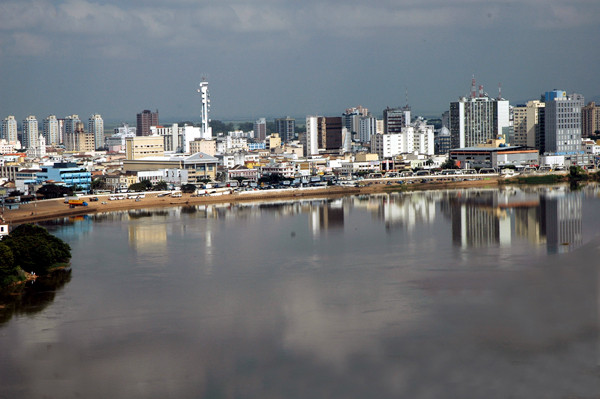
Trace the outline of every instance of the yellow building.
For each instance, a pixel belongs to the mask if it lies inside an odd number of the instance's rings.
[[[207,154],[211,156],[215,156],[216,152],[216,140],[195,139],[195,140],[189,142],[190,148],[190,153],[194,154],[199,152]]]
[[[151,157],[164,156],[164,141],[163,137],[156,135],[158,136],[141,136],[131,137],[126,139],[126,160],[135,160],[147,157]]]
[[[215,180],[218,163],[218,159],[207,154],[201,153],[197,153],[192,155],[187,155],[179,154],[168,156],[159,156],[145,157],[132,160],[128,159],[123,162],[123,171],[152,171],[164,169],[180,169],[186,171],[187,178],[187,182],[182,182],[192,184],[199,183],[204,179],[208,179]]]
[[[380,159],[379,158],[378,154],[374,153],[357,153],[355,157],[355,162],[366,162],[377,161]]]
[[[272,133],[266,140],[266,149],[272,151],[277,148],[281,147],[281,139],[278,133]]]

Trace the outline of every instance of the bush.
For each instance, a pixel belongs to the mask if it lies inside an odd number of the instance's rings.
[[[53,266],[58,263],[67,262],[71,257],[71,249],[69,245],[60,239],[48,233],[45,228],[31,224],[26,224],[19,226],[3,240],[3,244],[9,248],[13,256],[13,270],[20,268],[27,272],[34,272],[37,274],[47,274]]]

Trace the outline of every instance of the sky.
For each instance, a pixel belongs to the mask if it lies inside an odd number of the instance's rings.
[[[521,0],[517,1],[477,0],[300,0],[213,0],[1,0],[0,5],[0,119],[13,114],[19,121],[33,113],[40,121],[50,113],[62,117],[76,113],[85,119],[98,112],[107,120],[135,122],[136,114],[144,109],[159,110],[160,121],[184,119],[200,122],[200,97],[196,91],[203,76],[208,80],[211,97],[211,119],[248,120],[288,116],[302,118],[307,115],[340,116],[346,108],[362,105],[379,117],[385,108],[410,104],[415,115],[438,116],[449,108],[449,103],[469,93],[473,75],[491,96],[496,96],[501,83],[503,96],[513,105],[535,98],[547,90],[560,89],[583,94],[587,100],[600,99],[600,51],[597,46],[600,35],[600,0]]]

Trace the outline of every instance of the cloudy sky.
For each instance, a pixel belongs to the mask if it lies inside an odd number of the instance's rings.
[[[472,74],[494,96],[501,82],[503,96],[514,104],[537,98],[544,91],[556,88],[582,93],[588,100],[600,95],[598,38],[600,34],[600,2],[596,0],[486,0],[317,0],[219,0],[1,0],[0,5],[0,118],[14,114],[19,121],[31,113],[41,119],[51,113],[61,117],[75,113],[86,118],[93,113],[101,113],[106,120],[135,121],[135,114],[144,109],[159,109],[161,121],[179,118],[199,118],[199,95],[195,92],[203,75],[209,79],[213,118],[227,120],[285,116],[301,117],[308,114],[339,115],[349,106],[363,105],[379,116],[386,106],[404,106],[407,97],[415,113],[436,116],[448,108],[449,102],[469,92]]]

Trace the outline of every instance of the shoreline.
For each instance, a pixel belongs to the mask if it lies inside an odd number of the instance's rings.
[[[245,194],[236,193],[213,196],[192,197],[191,194],[184,194],[179,198],[173,198],[169,196],[159,197],[155,194],[148,194],[138,201],[131,199],[108,201],[108,195],[97,195],[99,202],[88,202],[88,206],[84,207],[69,208],[62,198],[37,201],[21,205],[17,210],[5,210],[3,216],[6,223],[14,225],[50,220],[64,217],[79,216],[96,213],[149,208],[222,203],[229,203],[252,202],[277,199],[287,199],[337,197],[349,195],[382,193],[386,192],[455,189],[475,187],[498,187],[499,178],[491,177],[481,180],[435,183],[396,184],[388,185],[384,183],[367,185],[356,187],[342,187],[338,186],[310,189],[288,189],[269,192],[271,190],[259,190]],[[95,195],[82,196],[87,199]]]

